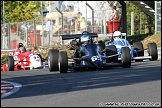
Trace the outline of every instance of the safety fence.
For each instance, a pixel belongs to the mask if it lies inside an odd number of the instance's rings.
[[[46,46],[54,44],[66,44],[66,42],[62,42],[61,37],[59,37],[63,34],[74,34],[81,33],[79,23],[78,25],[75,21],[75,17],[70,18],[66,17],[64,17],[63,22],[64,23],[62,27],[62,22],[60,18],[57,24],[56,22],[58,21],[54,20],[51,20],[52,29],[51,34],[52,34],[50,38],[50,43],[48,43],[48,38],[47,33],[45,28],[46,24],[45,21],[40,18],[38,18],[36,19],[36,23],[34,26],[34,20],[29,20],[21,22],[7,23],[1,24],[1,49],[15,49],[17,44],[21,42],[25,44],[24,45],[29,47],[32,46]],[[87,25],[85,29],[86,30],[89,32],[93,32],[93,31],[97,33],[102,34],[104,30],[103,24],[102,22],[94,23],[94,26],[92,26],[91,19],[87,19],[86,24]],[[33,28],[36,27],[36,29]]]

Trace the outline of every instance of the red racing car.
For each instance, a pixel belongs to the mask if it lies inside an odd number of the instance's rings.
[[[2,71],[11,71],[22,70],[26,70],[39,68],[43,68],[43,64],[41,55],[39,54],[35,54],[34,52],[30,51],[26,51],[26,49],[22,43],[20,43],[19,42],[18,47],[14,52],[13,51],[11,55],[7,57],[6,62],[7,63],[2,66]]]

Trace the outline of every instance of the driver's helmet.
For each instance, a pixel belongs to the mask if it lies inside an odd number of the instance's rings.
[[[83,34],[80,39],[80,40],[82,43],[86,43],[90,40],[90,36],[87,34]]]
[[[23,47],[25,46],[21,46],[20,48],[19,46],[19,49],[21,53],[26,52],[25,48]]]
[[[22,44],[24,43],[20,43],[18,44],[18,48],[19,48],[25,45]]]
[[[119,31],[115,31],[113,34],[114,41],[115,40],[120,39],[122,35],[123,34]]]
[[[19,43],[18,46],[19,51],[22,52],[26,52],[26,50],[23,44],[21,43]]]

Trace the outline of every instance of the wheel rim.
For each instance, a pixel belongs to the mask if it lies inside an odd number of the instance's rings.
[[[7,71],[8,69],[8,62],[7,60],[6,65]]]
[[[58,61],[58,67],[60,71],[60,61]]]
[[[48,57],[48,66],[50,69],[50,57]]]

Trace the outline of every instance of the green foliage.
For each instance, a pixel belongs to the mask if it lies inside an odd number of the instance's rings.
[[[150,34],[154,33],[154,21],[151,17],[146,14],[132,3],[131,1],[126,1],[126,6],[127,10],[126,8],[127,12],[126,10],[127,14],[127,34],[130,35],[131,33],[131,12],[134,12],[134,34],[139,34],[144,34],[146,29],[148,29],[148,30]],[[142,21],[141,28],[141,33],[140,32],[140,13],[141,15],[141,23]]]
[[[3,12],[4,12],[4,16],[11,22],[21,22],[25,20],[29,20],[33,19],[31,15],[27,12],[24,12],[21,10],[26,9],[24,10],[28,11],[36,18],[38,17],[37,13],[39,12],[40,13],[42,9],[41,8],[41,1],[1,1],[1,16],[3,16]],[[42,7],[44,10],[45,6],[45,5],[44,2]],[[4,2],[4,6],[3,8],[3,4]],[[1,21],[2,23],[2,19],[1,17]]]

